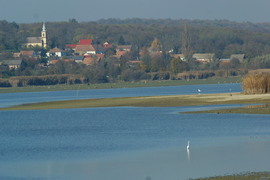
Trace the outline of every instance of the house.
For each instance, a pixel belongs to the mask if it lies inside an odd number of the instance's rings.
[[[103,59],[105,56],[105,54],[102,54],[100,53],[95,55],[101,59]]]
[[[84,56],[73,56],[68,58],[71,59],[75,61],[77,63],[82,63],[84,59]]]
[[[106,48],[112,48],[112,44],[111,44],[107,42],[105,42],[104,44],[103,42],[103,47]]]
[[[57,64],[60,60],[52,59],[54,60],[49,60],[48,63],[48,65],[53,65]]]
[[[116,48],[116,55],[121,56],[123,56],[131,51],[131,49],[132,45],[118,45]]]
[[[96,54],[96,50],[94,49],[93,45],[77,45],[75,49],[75,53],[80,54],[78,55],[91,54]]]
[[[184,54],[171,54],[171,57],[177,59],[181,59],[183,62],[185,59],[185,58]]]
[[[66,46],[65,50],[75,50],[75,49],[77,45],[75,44],[66,44]]]
[[[245,54],[233,54],[230,56],[230,60],[234,59],[238,59],[240,62],[244,60],[245,58]]]
[[[121,60],[123,57],[122,55],[114,55],[110,56],[110,57]]]
[[[92,45],[93,40],[91,39],[83,39],[78,41],[80,42],[77,44],[66,44],[66,50],[74,50],[75,51],[77,47],[77,46],[86,45],[87,46]]]
[[[13,53],[13,58],[16,58],[17,59],[21,57],[21,56],[20,52],[15,52],[17,53]]]
[[[116,55],[119,56],[123,56],[128,53],[127,52],[127,51],[116,51]]]
[[[94,65],[99,63],[100,59],[98,56],[94,55],[86,55],[82,63],[86,65]]]
[[[71,63],[71,64],[75,62],[73,59],[63,59],[62,61],[66,62],[67,63]]]
[[[48,63],[48,65],[54,65],[60,62],[72,63],[76,62],[74,60],[70,59],[65,59],[61,60],[57,59],[52,59],[54,60],[49,60]]]
[[[195,53],[197,54],[193,54],[193,58],[198,62],[210,62],[214,60],[214,58],[215,54],[213,53]]]
[[[116,51],[121,51],[130,52],[132,47],[132,45],[119,45],[116,47]]]
[[[60,57],[65,56],[67,56],[67,53],[64,51],[56,47],[52,49],[48,52],[45,54],[49,57],[54,56]]]
[[[232,60],[227,58],[223,58],[218,60],[220,61],[218,62],[223,63],[228,63]]]
[[[36,55],[35,51],[31,50],[27,51],[20,51],[19,56],[22,57],[29,57],[30,58],[37,57],[37,53]]]
[[[101,45],[93,45],[93,46],[95,50],[95,54],[105,54],[105,48]]]
[[[45,23],[43,23],[42,31],[41,32],[41,36],[39,37],[28,37],[27,36],[26,41],[23,45],[23,47],[29,48],[38,47],[36,46],[44,48],[48,47],[47,46],[47,35],[46,30]]]
[[[10,69],[16,69],[20,68],[21,64],[22,64],[22,60],[20,59],[18,60],[3,60],[2,63],[3,65],[7,65],[9,68]]]
[[[81,41],[80,39],[78,45],[91,45],[93,40],[91,39],[82,39]]]

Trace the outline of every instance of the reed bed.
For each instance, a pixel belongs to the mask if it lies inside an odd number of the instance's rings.
[[[243,84],[242,82],[243,88],[243,90],[245,94],[263,94],[270,93],[270,73],[254,73],[246,75],[243,79]]]
[[[270,173],[268,172],[253,172],[255,173],[250,173],[234,175],[221,176],[205,178],[193,179],[194,180],[270,180]]]

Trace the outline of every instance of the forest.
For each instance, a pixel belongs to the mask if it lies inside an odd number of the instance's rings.
[[[270,23],[240,23],[223,20],[186,20],[182,19],[178,20],[166,19],[135,19],[104,19],[94,22],[79,22],[75,19],[71,19],[66,22],[46,22],[49,49],[44,49],[34,48],[35,51],[40,51],[44,53],[50,49],[56,47],[64,49],[67,44],[76,44],[81,39],[93,39],[93,43],[98,44],[109,42],[114,45],[132,45],[132,50],[127,56],[120,60],[115,59],[108,56],[103,59],[97,64],[93,66],[84,66],[81,64],[61,62],[51,67],[42,67],[38,65],[41,62],[46,62],[46,57],[42,56],[36,61],[27,59],[23,59],[23,64],[18,70],[10,70],[4,66],[0,66],[2,81],[6,83],[8,78],[21,76],[31,78],[40,76],[61,75],[65,74],[69,77],[72,74],[80,76],[79,80],[70,82],[81,82],[85,83],[100,82],[106,82],[120,80],[128,81],[148,79],[201,78],[205,78],[217,75],[224,76],[244,74],[249,69],[270,68]],[[20,24],[3,20],[0,23],[0,61],[13,58],[12,53],[23,50],[22,45],[27,37],[34,36],[40,36],[42,23]],[[190,53],[215,53],[215,60],[209,63],[199,63],[191,60],[185,61],[171,57],[168,52],[172,52],[176,54],[184,53],[184,46],[188,43]],[[234,60],[228,63],[220,63],[218,59],[229,59],[231,54],[245,54],[245,61],[241,62]],[[153,44],[156,38],[159,42],[159,47],[162,52],[159,56],[151,56],[147,51]],[[129,60],[140,60],[142,63],[136,66],[128,64]],[[188,39],[186,36],[185,27],[188,27]]]

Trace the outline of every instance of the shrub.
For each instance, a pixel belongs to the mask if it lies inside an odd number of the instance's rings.
[[[268,73],[253,73],[246,75],[243,79],[243,89],[245,94],[260,94],[269,93],[270,91],[270,74]]]
[[[1,79],[0,80],[0,87],[12,87],[11,83],[7,80]]]

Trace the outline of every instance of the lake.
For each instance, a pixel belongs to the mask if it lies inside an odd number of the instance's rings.
[[[0,179],[22,180],[31,179],[69,179],[84,180],[88,179],[99,180],[143,180],[147,179],[158,180],[182,180],[193,178],[256,171],[270,171],[269,165],[270,157],[270,121],[268,115],[222,114],[184,114],[178,113],[186,111],[229,107],[238,105],[221,105],[217,106],[175,107],[158,108],[126,107],[93,108],[75,109],[20,111],[0,111]],[[202,89],[202,93],[222,93],[226,91],[240,92],[242,87],[238,84],[222,84],[218,85],[206,85],[190,86],[124,89],[92,90],[32,93],[1,94],[1,106],[6,106],[23,103],[67,99],[82,98],[142,96],[153,95],[187,94],[198,93],[197,89]],[[186,150],[187,141],[190,141],[190,151]]]
[[[239,92],[242,90],[241,85],[236,83],[230,84],[216,84],[204,85],[206,84],[199,85],[177,86],[155,87],[128,88],[112,89],[102,89],[80,90],[57,91],[41,92],[17,93],[0,93],[0,98],[1,100],[0,107],[5,107],[10,106],[27,103],[41,102],[50,101],[64,100],[79,99],[102,98],[123,97],[146,96],[170,95],[185,94],[198,94],[198,89],[200,89],[202,94],[216,93],[220,93]]]

